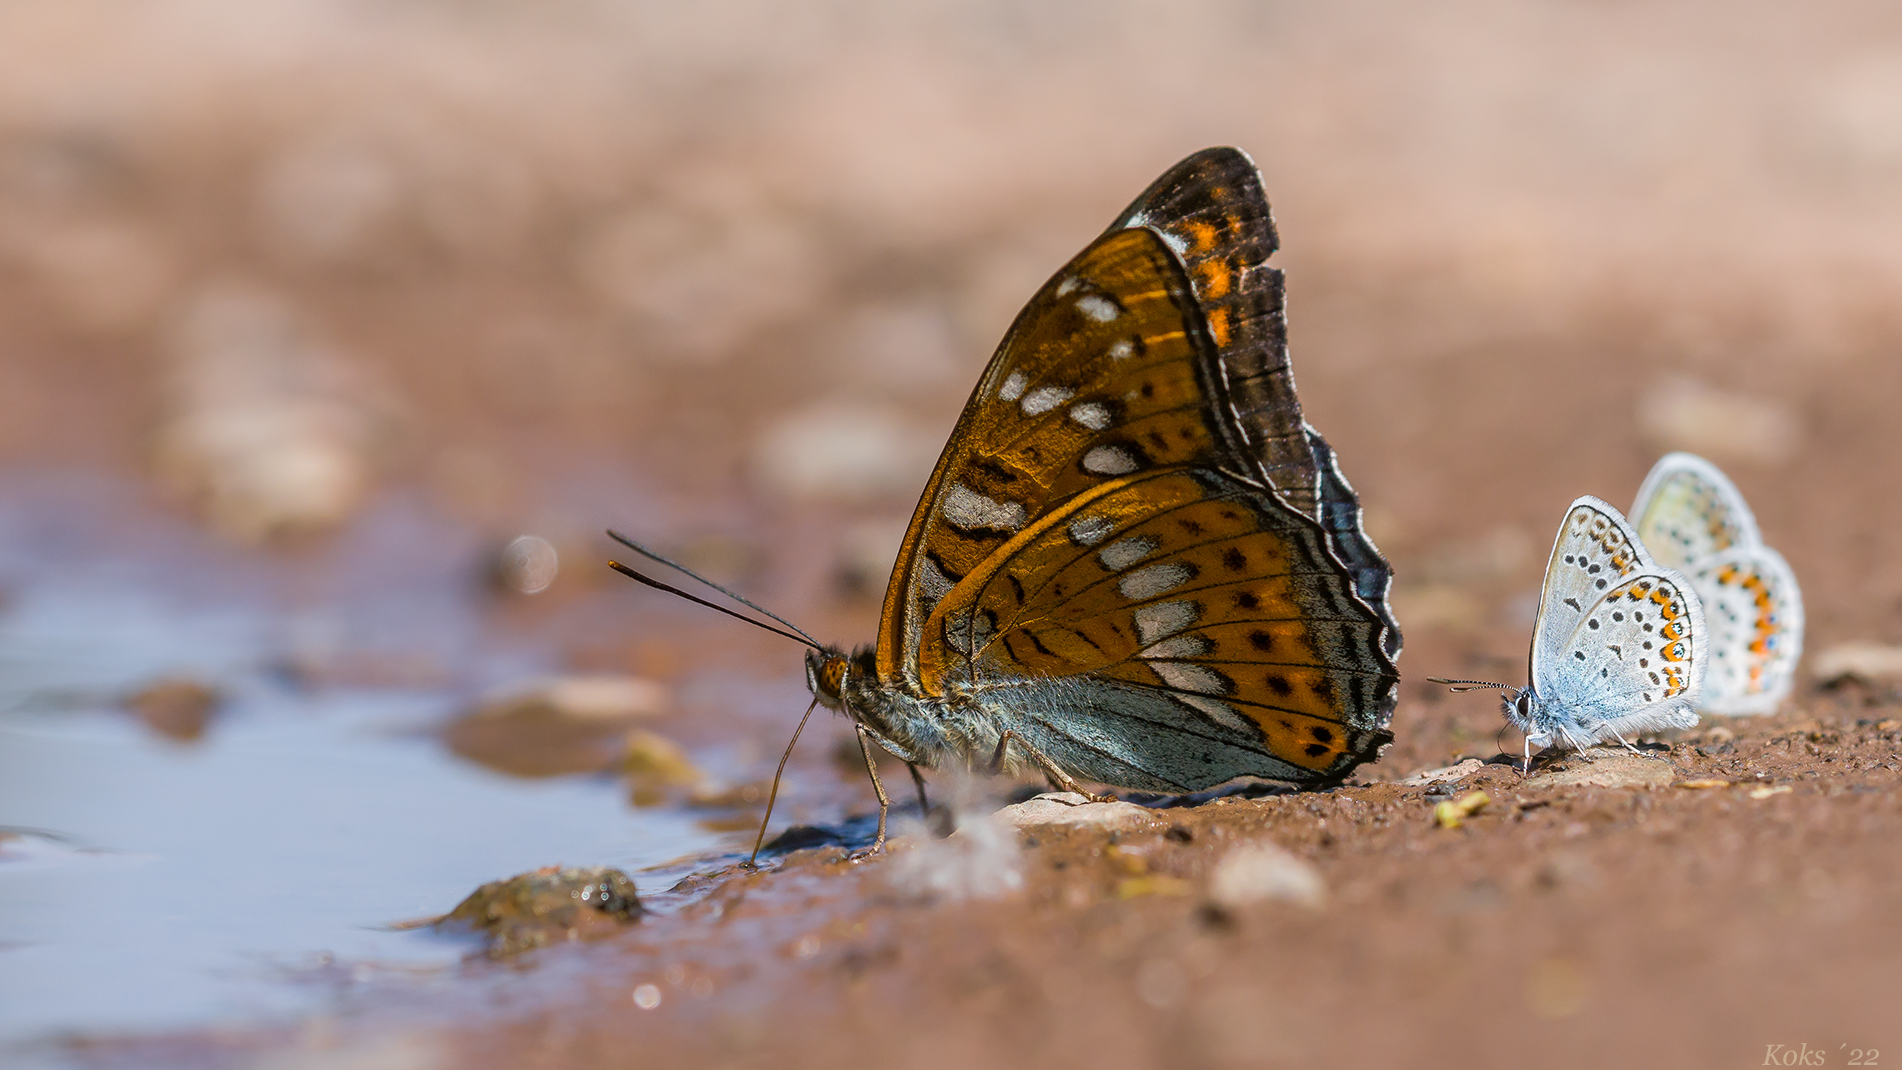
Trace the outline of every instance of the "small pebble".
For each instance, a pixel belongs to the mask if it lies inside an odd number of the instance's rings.
[[[1851,679],[1857,679],[1869,683],[1879,683],[1902,679],[1902,647],[1864,641],[1856,641],[1837,645],[1821,651],[1811,659],[1811,667],[1817,679],[1827,685]]]
[[[621,770],[629,779],[633,805],[644,807],[660,805],[675,788],[700,789],[704,776],[677,743],[657,733],[642,729],[635,729],[627,734]]]
[[[1454,782],[1478,772],[1484,764],[1479,758],[1469,758],[1450,766],[1422,771],[1400,782],[1400,786],[1424,786],[1439,782]]]
[[[1020,830],[1047,826],[1076,826],[1109,829],[1129,829],[1146,827],[1155,824],[1158,820],[1149,809],[1119,800],[1101,803],[1094,803],[1074,792],[1045,793],[1024,802],[1002,808],[992,818]]]
[[[1468,792],[1457,800],[1445,800],[1435,805],[1433,815],[1435,822],[1444,828],[1453,829],[1461,827],[1465,818],[1469,817],[1486,807],[1492,801],[1485,791],[1477,791]]]
[[[169,679],[155,682],[127,699],[127,706],[151,729],[168,738],[182,742],[190,742],[201,738],[211,718],[223,702],[223,696],[215,688],[196,681],[180,679]]]
[[[550,867],[483,885],[435,923],[440,928],[468,928],[487,937],[489,956],[499,958],[558,942],[612,935],[644,914],[633,881],[622,871],[606,867],[570,868]]]
[[[1530,782],[1547,786],[1585,786],[1614,788],[1667,786],[1675,782],[1677,774],[1669,762],[1620,750],[1612,751],[1599,750],[1589,759],[1571,753],[1556,769],[1535,775]]]
[[[1210,881],[1209,897],[1217,906],[1233,909],[1264,901],[1285,902],[1313,909],[1324,906],[1326,895],[1325,881],[1310,863],[1272,842],[1259,841],[1233,849],[1218,862]]]
[[[444,736],[453,751],[493,769],[521,776],[545,776],[603,770],[626,756],[629,723],[656,715],[668,708],[668,691],[663,685],[637,677],[614,675],[578,675],[544,680],[500,693],[449,725]]]

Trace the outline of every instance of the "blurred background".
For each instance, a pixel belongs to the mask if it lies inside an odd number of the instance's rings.
[[[745,590],[830,642],[867,641],[904,520],[978,372],[1021,303],[1159,173],[1196,148],[1233,143],[1261,164],[1283,238],[1295,366],[1308,416],[1333,442],[1397,571],[1405,689],[1385,778],[1494,745],[1490,703],[1444,701],[1419,680],[1430,672],[1518,680],[1545,551],[1566,502],[1588,492],[1625,505],[1658,453],[1690,448],[1726,467],[1804,583],[1813,650],[1854,639],[1902,641],[1902,501],[1888,491],[1901,456],[1902,11],[1877,2],[1184,2],[648,3],[637,0],[19,0],[0,8],[0,827],[0,1028],[0,1042],[62,1029],[174,1028],[276,999],[178,984],[176,1005],[149,1005],[214,929],[218,945],[192,977],[262,960],[294,972],[342,944],[369,958],[443,959],[362,936],[361,926],[441,911],[477,882],[557,860],[642,865],[744,838],[772,762],[805,699],[798,648],[613,577],[602,528],[622,528]],[[175,895],[176,943],[55,921],[104,866]],[[202,878],[212,871],[303,889],[329,912],[295,933],[264,914],[242,933],[207,919]],[[870,799],[859,778],[832,766],[839,726],[795,762],[787,818],[832,819]],[[130,971],[123,1000],[85,988],[101,974]],[[325,880],[384,891],[339,900]],[[260,843],[306,846],[260,862]]]

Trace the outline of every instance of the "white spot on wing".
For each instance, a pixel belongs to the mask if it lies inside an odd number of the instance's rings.
[[[1152,644],[1141,651],[1141,657],[1152,659],[1172,659],[1195,658],[1208,652],[1208,641],[1201,636],[1191,634],[1175,636]]]
[[[1004,401],[1014,401],[1022,395],[1027,384],[1025,378],[1021,372],[1013,370],[999,388],[998,395]]]
[[[1081,283],[1079,279],[1073,275],[1065,278],[1058,286],[1055,292],[1056,296],[1066,296],[1070,293],[1075,291]]]
[[[1101,431],[1109,426],[1111,419],[1110,410],[1104,405],[1097,402],[1083,402],[1072,407],[1069,412],[1069,418],[1080,425],[1092,430]]]
[[[1127,340],[1119,340],[1109,348],[1108,354],[1113,360],[1122,361],[1133,354],[1133,344]]]
[[[1077,308],[1088,318],[1099,323],[1107,323],[1117,318],[1121,314],[1116,304],[1106,298],[1095,295],[1086,295],[1075,302]]]
[[[1154,538],[1143,536],[1132,536],[1120,540],[1105,547],[1098,552],[1098,559],[1107,570],[1114,572],[1121,572],[1142,559],[1155,550],[1159,543]]]
[[[1000,502],[987,497],[962,484],[954,484],[946,494],[941,506],[941,512],[948,523],[961,530],[989,529],[1013,532],[1022,529],[1027,519],[1026,507],[1014,502]]]
[[[1120,475],[1135,471],[1138,465],[1135,459],[1127,450],[1113,446],[1097,446],[1088,451],[1081,462],[1084,469],[1089,472],[1101,475]]]
[[[1085,515],[1078,517],[1071,522],[1068,529],[1071,539],[1078,544],[1085,547],[1094,546],[1114,531],[1114,523],[1108,518],[1097,515]]]
[[[1153,644],[1194,624],[1200,612],[1195,603],[1187,601],[1170,601],[1137,607],[1133,614],[1139,639],[1143,644]],[[1160,566],[1165,568],[1178,566]]]
[[[1204,665],[1176,662],[1156,662],[1149,665],[1171,688],[1207,695],[1224,695],[1228,689],[1227,681],[1218,672]]]
[[[1118,590],[1126,598],[1139,601],[1149,599],[1173,589],[1188,581],[1190,574],[1188,567],[1178,563],[1162,563],[1148,566],[1126,574],[1118,583]]]
[[[1027,415],[1039,415],[1054,409],[1073,396],[1074,391],[1068,388],[1053,386],[1045,386],[1037,389],[1023,396],[1020,409]]]
[[[1253,734],[1257,729],[1246,720],[1229,704],[1215,699],[1184,695],[1176,695],[1178,700],[1202,712],[1218,723],[1235,730]]]

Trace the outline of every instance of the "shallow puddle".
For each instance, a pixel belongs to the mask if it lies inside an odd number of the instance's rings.
[[[182,598],[124,578],[142,573],[122,558],[103,584],[77,560],[34,571],[17,540],[0,548],[11,588],[0,612],[0,1061],[54,1057],[59,1038],[289,1020],[323,1010],[334,989],[302,982],[313,968],[439,974],[475,949],[471,942],[389,928],[393,923],[443,913],[482,882],[552,864],[611,865],[631,872],[718,844],[685,810],[630,808],[625,783],[604,774],[516,780],[461,759],[444,748],[436,729],[467,703],[473,683],[399,687],[310,687],[282,670],[287,648],[309,631],[267,597],[219,593]],[[222,695],[220,709],[197,741],[168,739],[123,708],[128,693],[166,675],[207,681]],[[535,652],[491,651],[475,659],[467,628],[444,615],[435,636],[460,634],[465,676],[534,666]],[[455,608],[455,596],[424,588],[407,603]],[[359,605],[324,610],[333,619],[376,614]]]

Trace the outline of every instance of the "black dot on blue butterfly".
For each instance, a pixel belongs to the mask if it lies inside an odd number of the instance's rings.
[[[1581,651],[1575,651],[1574,655],[1576,659],[1581,661],[1585,660],[1585,654]]]
[[[1598,574],[1601,570],[1601,566],[1597,564],[1591,564],[1587,569],[1588,574]]]
[[[1599,620],[1595,618],[1593,618],[1588,621],[1588,627],[1595,630],[1601,627]]]
[[[1622,622],[1625,618],[1623,612],[1614,612],[1612,615],[1613,620],[1617,622]]]
[[[1606,588],[1608,582],[1603,578],[1599,578],[1595,583],[1596,588],[1602,590]]]

